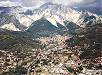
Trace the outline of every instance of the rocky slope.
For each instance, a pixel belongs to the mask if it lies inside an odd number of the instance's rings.
[[[95,14],[93,14],[87,11],[80,11],[80,12],[76,10],[63,5],[50,3],[45,3],[45,4],[39,7],[38,9],[30,10],[29,9],[29,14],[26,14],[27,11],[28,13],[28,10],[26,10],[21,7],[15,7],[7,8],[5,9],[10,9],[10,11],[5,13],[8,14],[5,16],[9,16],[8,15],[10,16],[8,17],[3,16],[2,18],[0,15],[1,20],[0,24],[2,25],[11,23],[14,23],[14,26],[15,24],[18,29],[19,27],[19,30],[23,31],[28,29],[32,24],[34,22],[42,18],[44,18],[48,20],[51,24],[57,27],[58,27],[58,23],[64,26],[65,26],[64,20],[65,21],[67,21],[72,22],[81,27],[85,27],[85,25],[90,23],[91,24],[95,23],[100,20],[101,20],[101,16],[99,16]],[[6,23],[5,20],[6,19],[9,18],[9,21],[8,19]],[[12,17],[9,17],[11,16],[12,14]],[[16,31],[15,28],[14,31]]]

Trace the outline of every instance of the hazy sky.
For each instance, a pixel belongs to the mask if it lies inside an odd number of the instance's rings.
[[[0,0],[0,5],[2,3],[7,4],[5,3],[9,2],[8,5],[10,3],[17,4],[17,3],[25,7],[33,7],[31,6],[37,7],[47,2],[51,2],[65,5],[72,6],[94,6],[101,7],[102,5],[102,0]]]

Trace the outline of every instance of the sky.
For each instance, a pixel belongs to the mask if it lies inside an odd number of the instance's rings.
[[[102,7],[102,0],[0,0],[0,5],[20,5],[26,7],[38,7],[45,3],[50,2],[54,3],[61,4],[69,6],[85,6],[83,7],[87,6],[85,7],[89,6],[98,7]]]

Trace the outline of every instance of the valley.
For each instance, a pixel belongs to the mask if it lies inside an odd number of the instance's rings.
[[[0,73],[3,75],[17,75],[15,74],[22,75],[72,75],[76,74],[78,75],[83,74],[81,75],[87,74],[91,74],[96,75],[98,73],[100,75],[102,74],[102,70],[101,70],[96,69],[95,71],[95,64],[93,64],[93,70],[92,68],[90,63],[91,63],[90,59],[87,61],[87,59],[84,59],[84,60],[80,59],[80,55],[82,52],[83,51],[78,51],[84,47],[78,46],[69,46],[66,44],[66,40],[68,40],[72,38],[72,36],[64,36],[58,35],[54,35],[52,36],[46,37],[42,37],[35,39],[41,42],[38,44],[42,46],[43,47],[31,48],[27,48],[29,49],[25,50],[26,45],[23,49],[23,45],[22,47],[18,49],[18,48],[4,50],[0,50],[0,66],[1,64]],[[101,57],[98,61],[100,60],[100,64],[102,61]],[[88,62],[88,63],[85,64],[85,60]],[[97,62],[97,67],[99,66]],[[37,43],[36,41],[35,43]],[[101,69],[101,67],[99,68]]]
[[[0,7],[0,75],[102,75],[102,15],[96,14],[89,11],[83,10],[80,11],[76,9],[65,6],[61,4],[52,3],[48,2],[35,9],[28,9],[20,6],[4,7]]]

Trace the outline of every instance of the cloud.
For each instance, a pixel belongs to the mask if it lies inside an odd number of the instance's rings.
[[[6,7],[7,7],[10,6],[8,7],[15,6],[21,6],[23,5],[19,2],[12,2],[8,0],[0,0],[0,6],[3,7],[1,6]]]
[[[52,0],[53,3],[56,3],[66,5],[70,5],[68,6],[73,5],[77,3],[79,3],[83,0]]]
[[[15,2],[21,2],[23,0],[10,0],[8,1]]]
[[[52,0],[52,2],[60,4],[69,5],[67,6],[79,5],[83,5],[92,4],[98,1],[99,0]]]
[[[43,4],[47,2],[51,2],[61,4],[70,6],[77,5],[84,5],[91,4],[99,0],[11,0],[14,1],[21,1],[24,7],[25,6],[34,6],[38,5],[36,6]]]
[[[0,0],[1,1],[10,1],[8,0]]]
[[[98,0],[82,0],[82,4],[83,2],[84,4],[96,2]]]
[[[82,3],[77,4],[77,6],[82,7],[101,7],[102,3],[102,0],[83,0]]]
[[[8,1],[16,3],[17,2],[21,3],[24,7],[30,7],[35,6],[33,7],[38,7],[47,2],[50,2],[60,4],[71,6],[78,5],[84,6],[87,5],[85,6],[89,5],[93,5],[96,4],[94,3],[99,4],[99,1],[102,1],[102,0],[0,0],[0,1],[4,1],[2,2],[6,1],[4,2]]]
[[[29,7],[34,6],[39,6],[43,4],[44,2],[44,0],[28,0],[30,1],[26,0],[22,0],[22,5],[25,6]]]

